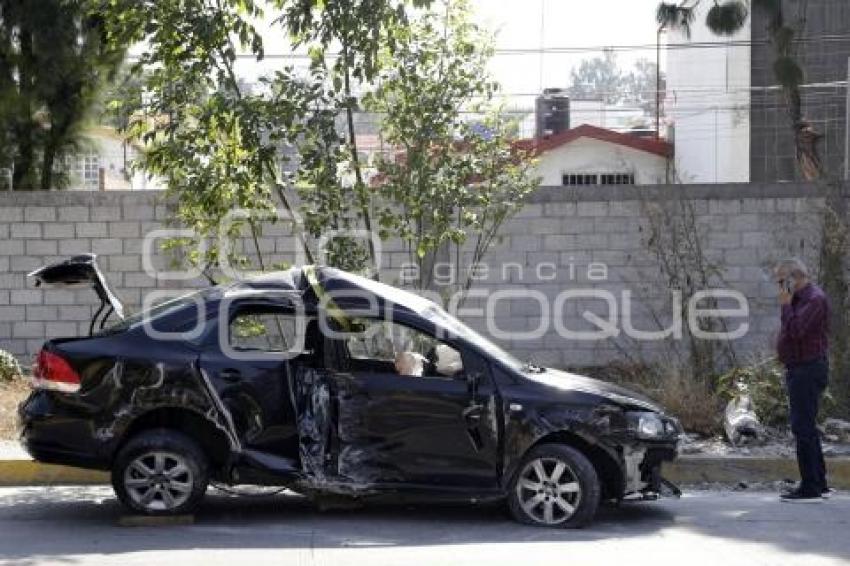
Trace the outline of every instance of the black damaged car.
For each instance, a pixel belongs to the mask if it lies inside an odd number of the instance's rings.
[[[37,461],[108,470],[118,498],[133,511],[146,514],[183,514],[199,505],[209,482],[284,486],[307,495],[336,494],[359,499],[505,501],[516,520],[535,525],[578,527],[590,522],[601,500],[656,496],[662,485],[661,464],[674,458],[681,426],[654,403],[628,390],[577,375],[524,364],[429,301],[399,289],[332,268],[307,266],[203,290],[126,317],[114,293],[108,288],[93,255],[84,255],[31,273],[39,286],[91,286],[102,300],[87,337],[47,340],[34,367],[34,390],[19,408],[23,444]]]

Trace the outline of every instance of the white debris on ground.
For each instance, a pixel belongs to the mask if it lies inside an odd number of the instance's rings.
[[[762,426],[762,434],[759,442],[745,445],[733,446],[722,436],[707,438],[688,433],[682,434],[678,451],[683,455],[697,455],[719,457],[739,457],[743,456],[775,458],[794,458],[796,454],[794,440],[789,430]],[[829,457],[850,457],[850,422],[833,419],[826,419],[821,426],[824,456]]]
[[[764,439],[764,430],[755,412],[750,396],[745,394],[741,394],[729,401],[725,410],[723,423],[727,438],[733,446],[741,446],[761,443]]]
[[[690,483],[686,486],[688,492],[699,491],[720,492],[741,491],[782,493],[794,488],[797,483],[794,479],[758,482],[754,481],[742,481],[736,484],[713,482],[706,482]]]
[[[833,442],[850,443],[850,422],[839,419],[829,418],[824,421],[822,426],[825,440]]]
[[[29,456],[17,440],[0,440],[0,460],[12,460],[29,459]]]

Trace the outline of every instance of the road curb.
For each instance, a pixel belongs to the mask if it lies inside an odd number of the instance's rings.
[[[715,457],[690,455],[683,456],[671,463],[664,463],[663,476],[676,484],[683,485],[705,483],[731,484],[746,483],[765,483],[791,479],[796,481],[800,478],[796,460],[791,458],[733,457]],[[850,489],[850,458],[826,458],[828,477],[831,487],[842,489]]]
[[[13,459],[9,460],[0,460],[0,486],[33,486],[56,485],[80,485],[103,484],[109,483],[109,474],[103,471],[91,470],[58,465],[45,464],[26,459]]]
[[[665,464],[663,472],[665,477],[674,483],[681,485],[708,483],[728,484],[772,482],[799,478],[796,461],[788,458],[724,457],[692,456],[681,456],[674,462]],[[40,463],[26,459],[0,460],[0,486],[86,485],[109,483],[109,472]],[[830,483],[834,488],[850,490],[850,458],[827,458],[827,465]]]

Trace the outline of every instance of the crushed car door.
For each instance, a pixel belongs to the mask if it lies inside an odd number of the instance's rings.
[[[375,484],[398,483],[435,488],[495,488],[497,484],[497,439],[494,392],[486,363],[472,355],[459,352],[423,333],[394,323],[367,320],[364,332],[350,333],[348,339],[329,341],[338,353],[336,367],[331,369],[338,441],[337,464],[340,476],[356,481]],[[390,333],[404,334],[403,340],[390,336],[390,343],[382,343],[381,338],[370,333],[369,323],[390,327]],[[447,364],[435,359],[437,350],[447,353],[456,362]],[[461,367],[461,355],[468,368]]]

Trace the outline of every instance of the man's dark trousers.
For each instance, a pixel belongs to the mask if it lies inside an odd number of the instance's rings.
[[[797,460],[802,481],[799,489],[806,495],[819,495],[827,487],[825,467],[819,432],[816,423],[820,398],[828,383],[828,363],[825,358],[812,361],[794,364],[787,368],[786,381],[790,404],[790,419],[791,429],[796,441]]]

